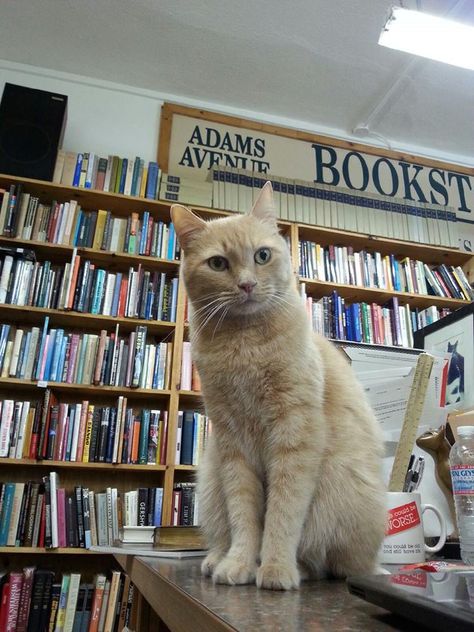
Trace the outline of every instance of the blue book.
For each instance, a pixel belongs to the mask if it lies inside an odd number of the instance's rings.
[[[180,463],[183,465],[192,465],[193,453],[194,411],[183,411],[182,437],[181,446],[181,454]]]
[[[148,233],[148,223],[150,214],[148,211],[144,211],[142,219],[142,227],[140,237],[139,254],[144,254],[145,252]]]
[[[138,190],[138,186],[137,186],[140,169],[140,164],[141,160],[139,156],[136,156],[134,163],[133,174],[132,172],[131,194],[133,196],[137,196],[139,191]]]
[[[168,251],[166,257],[166,258],[170,260],[174,260],[174,256],[176,243],[176,236],[175,229],[173,223],[169,223],[168,244]]]
[[[122,162],[122,170],[120,176],[119,193],[124,193],[125,183],[128,165],[128,159],[124,158]]]
[[[155,361],[153,371],[152,389],[161,389],[162,385],[160,383],[160,345],[163,343],[158,343],[156,346]]]
[[[92,300],[92,305],[90,313],[94,314],[98,314],[101,306],[105,280],[106,276],[106,271],[103,269],[97,269],[97,280]]]
[[[80,234],[81,228],[81,226],[84,220],[84,213],[82,209],[80,209],[77,216],[76,223],[73,229],[73,236],[72,245],[76,247],[77,245],[78,247],[78,239]]]
[[[21,357],[18,364],[18,377],[23,380],[25,373],[26,363],[28,355],[30,342],[31,338],[31,331],[27,331],[25,342]]]
[[[197,460],[198,445],[199,431],[199,414],[196,412],[194,412],[193,419],[194,422],[193,427],[193,436],[192,459],[192,464],[196,466]]]
[[[80,177],[83,159],[83,154],[78,152],[77,159],[72,185],[75,186],[79,186]]]
[[[152,312],[153,302],[155,294],[152,289],[147,292],[147,293],[145,309],[145,317],[144,315],[145,320],[151,320],[152,318]]]
[[[76,410],[75,405],[69,405],[69,420],[68,433],[66,441],[65,461],[71,461],[72,439],[73,441],[74,428],[75,414]]]
[[[15,483],[6,483],[0,517],[0,546],[6,546],[8,538],[8,534],[12,510],[14,494],[15,494]]]
[[[57,329],[54,350],[51,363],[50,376],[50,381],[61,381],[60,379],[58,380],[59,365],[59,361],[61,353],[64,336],[64,329]],[[62,378],[62,371],[61,376]]]
[[[113,297],[111,307],[111,316],[116,317],[118,313],[118,308],[120,293],[122,279],[123,275],[120,271],[116,273],[116,278]]]
[[[163,493],[163,488],[155,488],[154,492],[155,492],[154,512],[153,521],[154,526],[161,526],[162,511]]]
[[[59,354],[58,368],[56,377],[56,381],[60,382],[65,381],[63,378],[64,369],[67,347],[69,340],[67,335],[64,335],[62,339],[60,355]]]
[[[158,184],[158,175],[159,171],[158,166],[156,162],[149,162],[148,169],[148,174],[146,188],[145,197],[148,199],[156,199],[157,190]]]
[[[178,290],[178,285],[179,281],[177,277],[171,280],[171,302],[170,319],[171,323],[176,321],[177,302]]]
[[[4,357],[10,331],[10,324],[4,324],[1,329],[0,338],[0,366],[3,365]]]
[[[46,316],[45,318],[41,340],[39,353],[36,359],[36,365],[34,373],[35,379],[40,380],[42,360],[43,355],[45,351],[46,339],[48,330],[49,322],[49,316]]]
[[[52,380],[51,371],[52,361],[55,349],[56,341],[57,329],[51,329],[50,332],[46,350],[46,360],[43,375],[41,379],[46,380]]]

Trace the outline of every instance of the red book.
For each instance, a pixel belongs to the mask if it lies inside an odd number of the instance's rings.
[[[10,591],[10,583],[7,581],[3,586],[1,598],[0,603],[0,630],[5,631],[6,629],[8,613],[8,607]]]
[[[125,314],[127,296],[128,284],[128,278],[123,277],[121,283],[118,306],[118,317],[123,318]]]
[[[71,267],[71,283],[69,289],[69,293],[65,305],[65,309],[72,309],[73,304],[74,300],[75,291],[78,275],[81,260],[81,256],[76,254],[74,257],[74,261]]]
[[[37,454],[38,445],[40,430],[40,425],[42,417],[42,406],[38,403],[36,407],[35,416],[32,429],[29,451],[28,457],[31,459],[37,459]]]
[[[150,256],[151,252],[152,241],[153,237],[153,233],[154,221],[152,217],[150,217],[148,221],[148,226],[147,239],[145,249],[145,254],[146,256]]]
[[[17,622],[16,632],[26,632],[27,630],[28,618],[30,609],[32,589],[35,569],[35,567],[25,567],[23,570],[23,584]]]
[[[23,581],[23,574],[19,572],[11,572],[9,580],[10,584],[6,627],[0,629],[6,632],[15,632],[18,617]]]
[[[104,598],[104,593],[106,581],[105,575],[99,574],[96,578],[95,582],[95,586],[92,604],[91,609],[91,616],[89,626],[89,632],[98,632],[100,617],[101,610]]]
[[[58,545],[61,549],[67,547],[66,526],[66,496],[64,487],[57,490],[57,509],[58,531]]]
[[[133,463],[138,463],[139,441],[140,430],[141,424],[139,419],[135,418],[133,422],[131,442],[131,456],[130,461],[133,465]]]
[[[54,210],[51,217],[47,231],[47,240],[50,244],[54,242],[54,237],[58,220],[60,208],[60,204],[54,202]]]
[[[83,401],[81,408],[81,414],[79,432],[77,450],[76,457],[75,461],[82,461],[83,456],[83,452],[87,422],[88,411],[89,405],[89,401]]]
[[[58,424],[56,432],[56,440],[52,457],[53,460],[62,460],[62,448],[64,437],[67,432],[66,426],[67,420],[67,404],[61,403],[59,404],[58,419]]]
[[[72,383],[73,381],[76,366],[77,354],[79,344],[80,336],[79,334],[72,334],[71,340],[70,351],[67,373],[66,378],[66,383]]]

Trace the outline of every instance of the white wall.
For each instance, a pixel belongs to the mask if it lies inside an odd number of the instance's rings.
[[[68,118],[63,148],[69,151],[90,151],[101,155],[116,154],[125,157],[133,157],[139,155],[147,161],[156,159],[158,143],[160,110],[163,102],[168,101],[270,123],[320,134],[380,146],[384,146],[371,139],[360,139],[349,135],[341,136],[341,130],[312,125],[302,121],[200,101],[182,96],[163,93],[52,70],[0,60],[0,95],[3,91],[4,83],[7,82],[69,95]],[[412,146],[399,147],[394,144],[391,149],[465,165],[461,157],[433,152],[422,147]]]

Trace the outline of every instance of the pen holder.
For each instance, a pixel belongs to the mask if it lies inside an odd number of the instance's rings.
[[[416,563],[425,561],[427,553],[431,554],[440,551],[446,542],[446,522],[440,510],[433,505],[421,504],[421,498],[419,493],[395,492],[386,492],[387,521],[384,540],[379,555],[379,562],[385,564],[397,564]],[[422,519],[423,512],[432,510],[437,515],[441,528],[441,532],[438,543],[431,547],[425,544],[425,540]]]

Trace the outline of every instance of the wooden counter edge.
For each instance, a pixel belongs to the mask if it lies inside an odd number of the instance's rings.
[[[200,602],[195,599],[146,564],[142,558],[124,555],[114,555],[117,561],[125,572],[130,576],[132,581],[156,614],[172,632],[218,632],[236,632],[236,629],[225,622]]]

